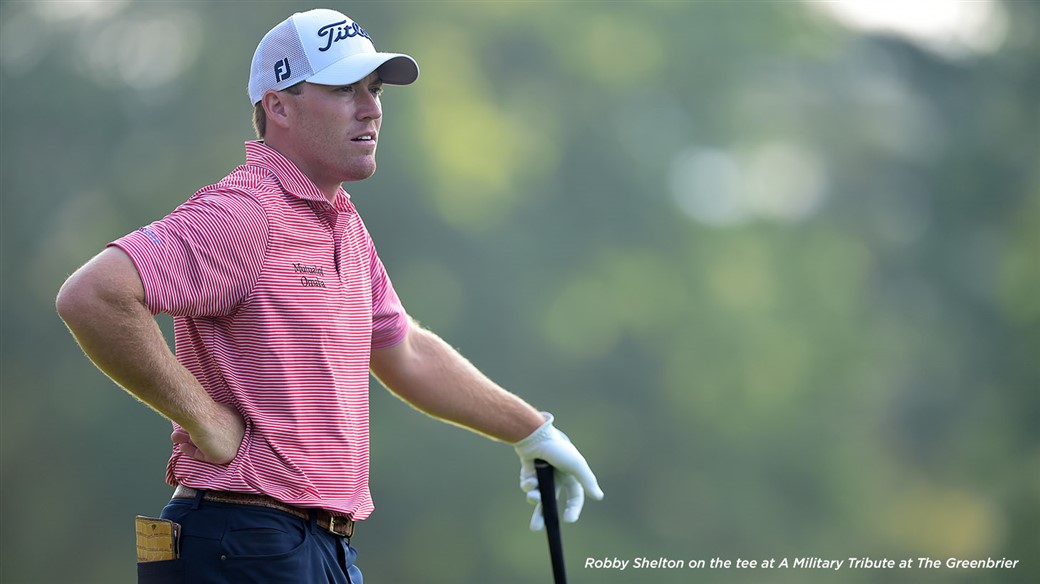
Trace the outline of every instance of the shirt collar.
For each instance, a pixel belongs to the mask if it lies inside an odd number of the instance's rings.
[[[304,175],[290,160],[276,150],[260,140],[245,141],[246,157],[246,164],[259,166],[272,172],[285,191],[301,199],[315,201],[329,201],[326,197],[311,180]],[[335,208],[339,208],[347,205],[350,198],[349,194],[340,186],[337,191]]]

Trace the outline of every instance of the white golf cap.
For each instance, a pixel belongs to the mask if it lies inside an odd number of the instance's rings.
[[[268,90],[281,90],[303,81],[323,85],[347,85],[355,83],[378,69],[381,80],[386,84],[405,85],[414,82],[419,74],[418,65],[412,57],[402,54],[376,52],[368,32],[343,13],[326,9],[315,9],[294,14],[268,32],[260,42],[253,57],[248,88],[251,104],[256,105]]]

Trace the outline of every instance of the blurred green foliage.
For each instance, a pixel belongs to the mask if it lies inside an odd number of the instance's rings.
[[[365,26],[381,49],[412,53],[423,70],[417,85],[386,91],[379,173],[347,187],[360,207],[406,306],[502,384],[552,412],[589,459],[608,495],[563,532],[571,577],[583,582],[1037,582],[1040,528],[1040,10],[1035,2],[986,3],[1000,16],[1000,40],[991,49],[948,53],[898,35],[868,33],[842,25],[814,5],[800,2],[332,2]],[[249,61],[260,37],[279,20],[312,2],[5,2],[0,9],[0,185],[2,193],[2,502],[0,581],[106,583],[133,581],[132,515],[158,513],[170,492],[163,482],[169,426],[92,369],[53,311],[53,299],[64,278],[111,240],[157,218],[240,162],[251,132],[245,88]],[[373,485],[378,511],[359,528],[360,564],[370,582],[516,583],[549,580],[544,536],[526,531],[529,510],[516,487],[517,465],[511,450],[417,415],[373,383]],[[585,557],[681,559],[862,556],[1020,559],[1015,570],[596,572],[583,569]]]

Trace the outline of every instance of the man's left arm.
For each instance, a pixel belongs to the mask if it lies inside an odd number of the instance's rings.
[[[513,445],[521,459],[521,486],[530,501],[537,503],[539,498],[533,463],[536,458],[545,459],[557,469],[557,481],[566,496],[563,515],[564,521],[576,521],[583,505],[585,492],[597,500],[603,497],[595,477],[584,458],[564,434],[554,427],[552,416],[541,413],[517,396],[497,385],[437,335],[412,320],[405,339],[391,347],[372,349],[371,371],[388,389],[407,402],[430,416],[467,428]],[[542,520],[539,506],[532,521],[532,529],[541,529]]]

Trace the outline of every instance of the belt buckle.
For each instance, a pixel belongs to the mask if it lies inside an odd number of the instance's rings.
[[[353,526],[352,519],[349,517],[346,518],[346,526],[342,527],[343,531],[342,533],[336,531],[336,516],[329,514],[329,524],[326,530],[335,535],[347,538],[348,542],[352,536],[354,531]],[[342,522],[344,518],[340,518]]]
[[[336,530],[336,516],[329,514],[329,524],[327,530],[334,535],[345,537],[349,539],[352,534],[352,530],[350,527],[350,520],[348,517],[347,521],[348,523],[342,534]]]

